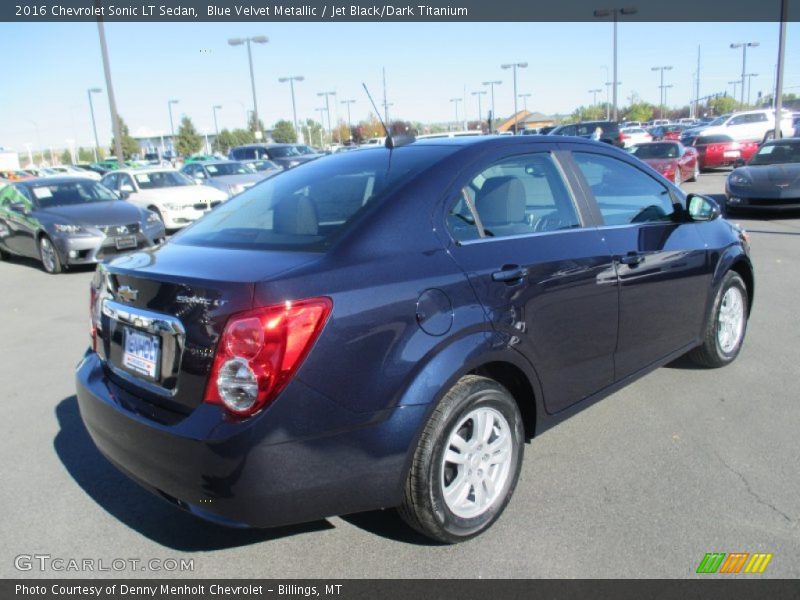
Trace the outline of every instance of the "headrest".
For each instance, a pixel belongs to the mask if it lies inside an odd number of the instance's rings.
[[[525,221],[526,200],[524,186],[520,180],[512,176],[497,176],[486,180],[477,195],[476,200],[476,208],[483,223],[488,224],[517,223]]]
[[[277,233],[297,235],[318,235],[318,221],[316,208],[312,200],[305,196],[299,196],[282,200],[274,207],[273,222],[273,231]]]

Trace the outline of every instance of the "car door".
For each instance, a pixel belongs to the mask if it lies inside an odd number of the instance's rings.
[[[699,340],[711,276],[711,270],[706,247],[695,225],[687,219],[680,205],[683,195],[624,157],[574,147],[571,157],[597,218],[600,232],[614,258],[619,280],[619,329],[615,360],[616,379],[620,380],[661,359],[680,350],[687,350]]]
[[[462,174],[449,193],[445,219],[453,258],[466,274],[494,329],[498,344],[516,349],[530,361],[537,373],[542,386],[547,412],[555,413],[613,383],[613,353],[616,346],[618,307],[617,283],[610,252],[597,231],[583,226],[585,217],[565,178],[556,152],[542,151],[543,144],[537,144],[524,151],[488,156]]]
[[[33,214],[34,204],[30,194],[24,186],[11,184],[5,187],[2,191],[0,214],[0,235],[4,235],[4,245],[12,252],[21,256],[38,257],[36,245],[35,235],[38,229],[39,223]],[[19,206],[23,210],[16,210],[11,207]],[[36,188],[45,191],[46,187]]]

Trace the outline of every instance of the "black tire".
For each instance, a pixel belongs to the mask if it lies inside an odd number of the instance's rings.
[[[39,239],[38,243],[39,255],[43,268],[47,273],[55,275],[61,273],[63,269],[63,266],[57,251],[51,240],[46,235],[42,235]],[[50,253],[50,249],[52,250],[52,254]]]
[[[740,275],[733,271],[728,271],[723,279],[713,303],[703,338],[703,343],[688,354],[689,358],[698,365],[709,368],[716,368],[726,366],[735,360],[740,351],[745,337],[749,312],[749,300],[746,287]],[[723,307],[723,299],[731,288],[738,290],[742,303],[742,323],[738,338],[732,347],[724,348],[720,341],[720,313]]]
[[[509,392],[496,381],[476,375],[469,375],[462,378],[450,389],[430,416],[421,435],[406,482],[403,503],[398,509],[401,516],[410,526],[429,538],[445,543],[456,543],[475,537],[491,526],[500,516],[511,498],[518,479],[523,455],[524,435],[522,420],[517,404]],[[460,516],[453,512],[444,497],[445,482],[450,472],[452,485],[457,475],[467,479],[466,470],[481,467],[480,460],[487,460],[491,440],[499,441],[503,426],[511,440],[506,474],[499,488],[488,493],[495,496],[482,511],[474,516]],[[476,427],[476,420],[463,421],[478,410],[501,416],[506,422],[493,421],[491,435],[485,442],[487,449],[478,446],[476,455],[464,453],[464,457],[472,457],[477,464],[468,465],[466,461],[459,467],[445,465],[444,458],[457,425],[460,431]],[[477,490],[471,483],[467,483],[466,501],[472,496],[477,504]],[[482,495],[487,489],[481,484]],[[485,467],[488,475],[490,467]]]

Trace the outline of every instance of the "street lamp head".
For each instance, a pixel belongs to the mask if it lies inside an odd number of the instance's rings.
[[[526,62],[521,62],[516,64],[516,66],[520,68],[526,68],[528,67],[528,63]]]
[[[90,88],[88,91],[91,93],[101,93],[102,91],[102,89],[98,87],[94,87],[96,88]]]
[[[630,6],[629,7],[625,7],[621,9],[620,10],[620,14],[625,15],[630,15],[637,14],[638,10],[636,7]]]
[[[244,44],[244,40],[240,38],[232,38],[228,39],[228,44],[232,46],[238,46]]]
[[[611,13],[611,11],[607,9],[597,9],[593,11],[593,16],[597,18],[608,17]]]
[[[512,64],[502,64],[501,67],[503,69],[508,69],[512,67]]]
[[[482,83],[482,84],[486,86],[491,85],[497,85],[502,84],[502,80],[495,80],[493,81],[486,81]]]
[[[215,105],[211,108],[216,109],[221,109],[222,107],[222,105]]]
[[[295,76],[293,79],[296,81],[301,82],[305,80],[304,76]]]
[[[269,40],[267,36],[259,35],[261,36],[254,36],[250,38],[251,41],[255,43],[261,44],[265,44],[269,42]]]
[[[179,100],[175,99],[171,99],[167,102],[170,104],[175,104],[179,103]]]

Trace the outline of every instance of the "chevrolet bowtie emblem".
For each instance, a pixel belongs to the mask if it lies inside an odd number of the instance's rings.
[[[132,288],[126,285],[121,287],[117,290],[117,294],[120,299],[128,302],[132,302],[136,300],[138,296],[138,290]]]

